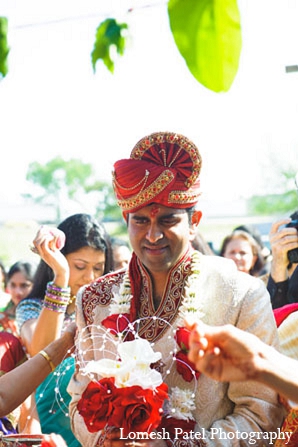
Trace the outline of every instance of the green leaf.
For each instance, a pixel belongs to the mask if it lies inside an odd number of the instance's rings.
[[[7,39],[8,22],[7,18],[3,17],[0,17],[0,76],[1,74],[3,78],[4,77],[6,76],[8,72],[8,59],[9,49]]]
[[[114,58],[113,51],[118,53],[119,55],[123,55],[125,49],[126,39],[123,31],[128,29],[127,23],[118,24],[115,19],[109,18],[102,22],[98,27],[96,33],[96,37],[93,50],[91,54],[92,63],[93,69],[95,72],[97,60],[101,59],[109,70],[110,72],[114,73]]]
[[[168,5],[168,11],[171,29],[175,42],[189,69],[192,74],[202,85],[215,92],[228,91],[232,84],[238,70],[242,41],[241,32],[240,15],[237,4],[237,0],[169,0]]]

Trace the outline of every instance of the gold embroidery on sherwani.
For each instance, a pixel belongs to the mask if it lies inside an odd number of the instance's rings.
[[[141,265],[140,268],[143,280],[143,285],[140,299],[139,318],[145,320],[141,320],[138,331],[139,335],[150,341],[157,341],[168,327],[168,323],[172,324],[178,314],[179,308],[184,296],[183,291],[186,278],[190,272],[191,262],[192,261],[188,253],[185,257],[184,262],[180,262],[170,271],[164,293],[159,306],[155,311],[153,300],[151,282],[148,273]],[[148,318],[156,315],[157,319]]]
[[[141,263],[138,263],[142,278],[142,290],[139,299],[139,308],[137,329],[140,336],[150,341],[155,341],[159,339],[170,324],[172,325],[178,314],[179,308],[184,297],[183,291],[186,279],[190,272],[191,264],[191,259],[189,251],[184,257],[182,263],[180,259],[169,273],[168,278],[163,297],[158,308],[155,310],[153,301],[151,281],[149,275]],[[113,296],[114,287],[118,287],[123,280],[124,275],[124,271],[107,275],[94,284],[87,287],[83,297],[83,302],[84,314],[87,324],[90,325],[94,323],[95,310],[97,306],[108,306]],[[156,316],[156,320],[149,317],[153,317]]]
[[[104,280],[100,280],[88,286],[85,291],[82,301],[86,323],[88,325],[94,324],[94,311],[97,306],[108,306],[113,296],[113,286],[118,287],[124,275],[124,272],[114,272],[105,276]]]

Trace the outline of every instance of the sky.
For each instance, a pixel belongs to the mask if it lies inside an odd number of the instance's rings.
[[[204,201],[232,200],[258,193],[272,192],[272,180],[283,164],[298,167],[298,73],[286,73],[285,66],[298,64],[298,28],[296,24],[298,13],[298,0],[239,0],[243,38],[243,46],[238,73],[229,92],[220,94],[209,91],[194,79],[177,49],[170,31],[165,1],[155,0],[61,0],[0,0],[0,15],[9,19],[9,75],[0,81],[0,203],[17,201],[21,194],[31,189],[25,179],[28,166],[33,161],[44,163],[60,154],[64,159],[77,158],[92,164],[99,178],[110,181],[113,163],[120,158],[127,158],[136,141],[149,133],[164,130],[182,133],[196,143],[203,157],[201,181]],[[113,76],[100,61],[94,74],[92,69],[90,57],[97,25],[108,16],[129,23],[130,37],[125,56],[118,59]]]

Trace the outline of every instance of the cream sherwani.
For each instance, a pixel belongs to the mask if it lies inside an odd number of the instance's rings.
[[[195,401],[196,407],[192,417],[196,420],[196,430],[204,435],[204,443],[196,444],[218,447],[250,446],[245,433],[275,432],[281,426],[283,418],[283,410],[279,403],[276,393],[263,385],[252,381],[233,383],[220,383],[200,374],[195,391]],[[203,313],[202,319],[206,324],[215,325],[230,324],[256,335],[267,344],[278,347],[277,331],[268,293],[263,282],[249,275],[237,271],[234,262],[215,256],[201,256],[200,263],[200,273],[198,281],[196,298]],[[98,359],[102,357],[101,340],[97,336],[102,320],[109,315],[109,302],[111,298],[113,284],[119,284],[123,277],[123,272],[116,272],[100,279],[94,284],[84,289],[79,295],[77,301],[77,322],[80,333],[88,334],[87,346],[84,352],[85,360]],[[156,313],[154,309],[149,276],[142,267],[141,314],[156,315],[166,320],[175,328],[185,280],[189,271],[189,256],[187,255],[170,273],[163,299]],[[171,366],[171,373],[165,378],[170,390],[174,385],[184,389],[193,389],[193,384],[187,383],[171,364],[172,338],[168,336],[170,331],[169,326],[156,330],[149,326],[142,328],[142,336],[155,342],[154,349],[162,353],[166,368]],[[77,411],[77,403],[90,380],[77,371],[70,383],[69,391],[72,396],[70,411],[73,431],[84,447],[96,446],[100,435],[89,433],[82,418]],[[269,445],[269,440],[256,438],[254,445],[261,447]],[[221,429],[231,439],[224,439],[216,429]],[[237,432],[244,433],[243,437],[239,436],[235,437]]]

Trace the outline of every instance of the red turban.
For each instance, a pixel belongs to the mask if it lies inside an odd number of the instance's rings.
[[[122,210],[124,215],[137,210],[152,203],[156,203],[175,208],[188,208],[193,206],[197,203],[200,193],[200,185],[199,176],[201,168],[201,156],[196,146],[187,138],[179,134],[167,132],[158,132],[142,138],[133,149],[129,159],[121,159],[114,164],[113,185],[118,204]]]

